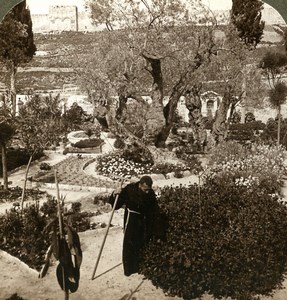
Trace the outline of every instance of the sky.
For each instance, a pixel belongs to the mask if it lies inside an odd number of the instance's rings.
[[[79,11],[83,11],[84,9],[84,5],[85,1],[83,0],[26,0],[32,14],[47,14],[49,5],[75,5],[77,6]],[[203,3],[209,6],[211,10],[231,9],[232,4],[232,0],[203,0]]]

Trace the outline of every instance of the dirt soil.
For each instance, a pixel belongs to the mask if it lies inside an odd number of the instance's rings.
[[[83,252],[83,262],[80,270],[81,276],[79,288],[76,292],[69,295],[69,299],[74,300],[154,300],[181,299],[176,297],[170,297],[164,294],[162,290],[154,287],[150,281],[135,273],[129,277],[123,276],[123,268],[121,262],[121,257],[123,234],[122,227],[123,209],[115,212],[112,222],[113,226],[110,228],[97,270],[95,274],[95,278],[91,280],[100,248],[106,232],[106,228],[100,228],[79,233]],[[14,293],[27,300],[52,300],[65,299],[65,295],[58,284],[55,272],[58,262],[55,261],[49,269],[48,274],[42,279],[38,279],[38,272],[30,268],[25,264],[16,258],[11,256],[4,251],[0,251],[0,300],[9,298]],[[62,194],[66,196],[66,202],[81,201],[82,205],[82,210],[92,211],[97,209],[93,202],[93,198],[96,192],[82,191],[63,191]],[[187,184],[197,179],[193,177],[188,177],[180,180],[176,179],[162,180],[156,181],[155,185],[159,186],[168,185],[177,185],[180,183]],[[22,169],[9,176],[13,185],[17,185],[22,186],[24,170]],[[284,289],[276,292],[273,297],[260,297],[261,300],[287,300],[287,290]],[[92,222],[107,224],[110,217],[110,211],[92,218]],[[51,165],[56,163],[63,158],[61,154],[51,153],[47,160]],[[11,204],[0,204],[0,213],[11,207]],[[35,172],[38,167],[37,163],[34,163],[31,169],[31,173]],[[208,295],[204,295],[203,300],[211,300],[215,298]],[[46,191],[55,196],[55,190],[51,189]],[[287,281],[285,280],[282,286],[287,287]]]

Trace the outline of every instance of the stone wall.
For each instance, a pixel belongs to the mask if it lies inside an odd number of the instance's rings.
[[[55,5],[57,6],[49,6],[49,16],[50,30],[53,31],[78,31],[78,10],[76,6],[61,6]]]
[[[77,6],[54,6],[49,6],[49,14],[32,14],[31,16],[33,24],[33,31],[36,33],[41,33],[63,31],[93,31],[97,30],[97,26],[93,25],[92,21],[87,12],[78,12]]]

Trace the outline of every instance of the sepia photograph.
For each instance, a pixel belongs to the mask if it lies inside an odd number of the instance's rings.
[[[3,300],[287,300],[287,14],[284,0],[189,0],[0,0],[0,296]]]

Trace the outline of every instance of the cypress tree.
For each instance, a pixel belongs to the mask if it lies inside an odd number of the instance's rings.
[[[261,19],[261,15],[262,17],[261,11],[263,8],[263,2],[259,0],[232,0],[231,21],[234,25],[238,31],[239,37],[243,40],[246,45],[255,47],[260,41],[262,37],[265,23]]]
[[[23,1],[12,9],[5,17],[0,24],[0,60],[6,68],[9,81],[12,106],[12,111],[15,116],[16,109],[16,77],[17,69],[19,66],[29,62],[33,57],[36,51],[36,47],[34,43],[34,38],[32,28],[32,22],[30,12],[28,8],[26,8],[26,1]]]

